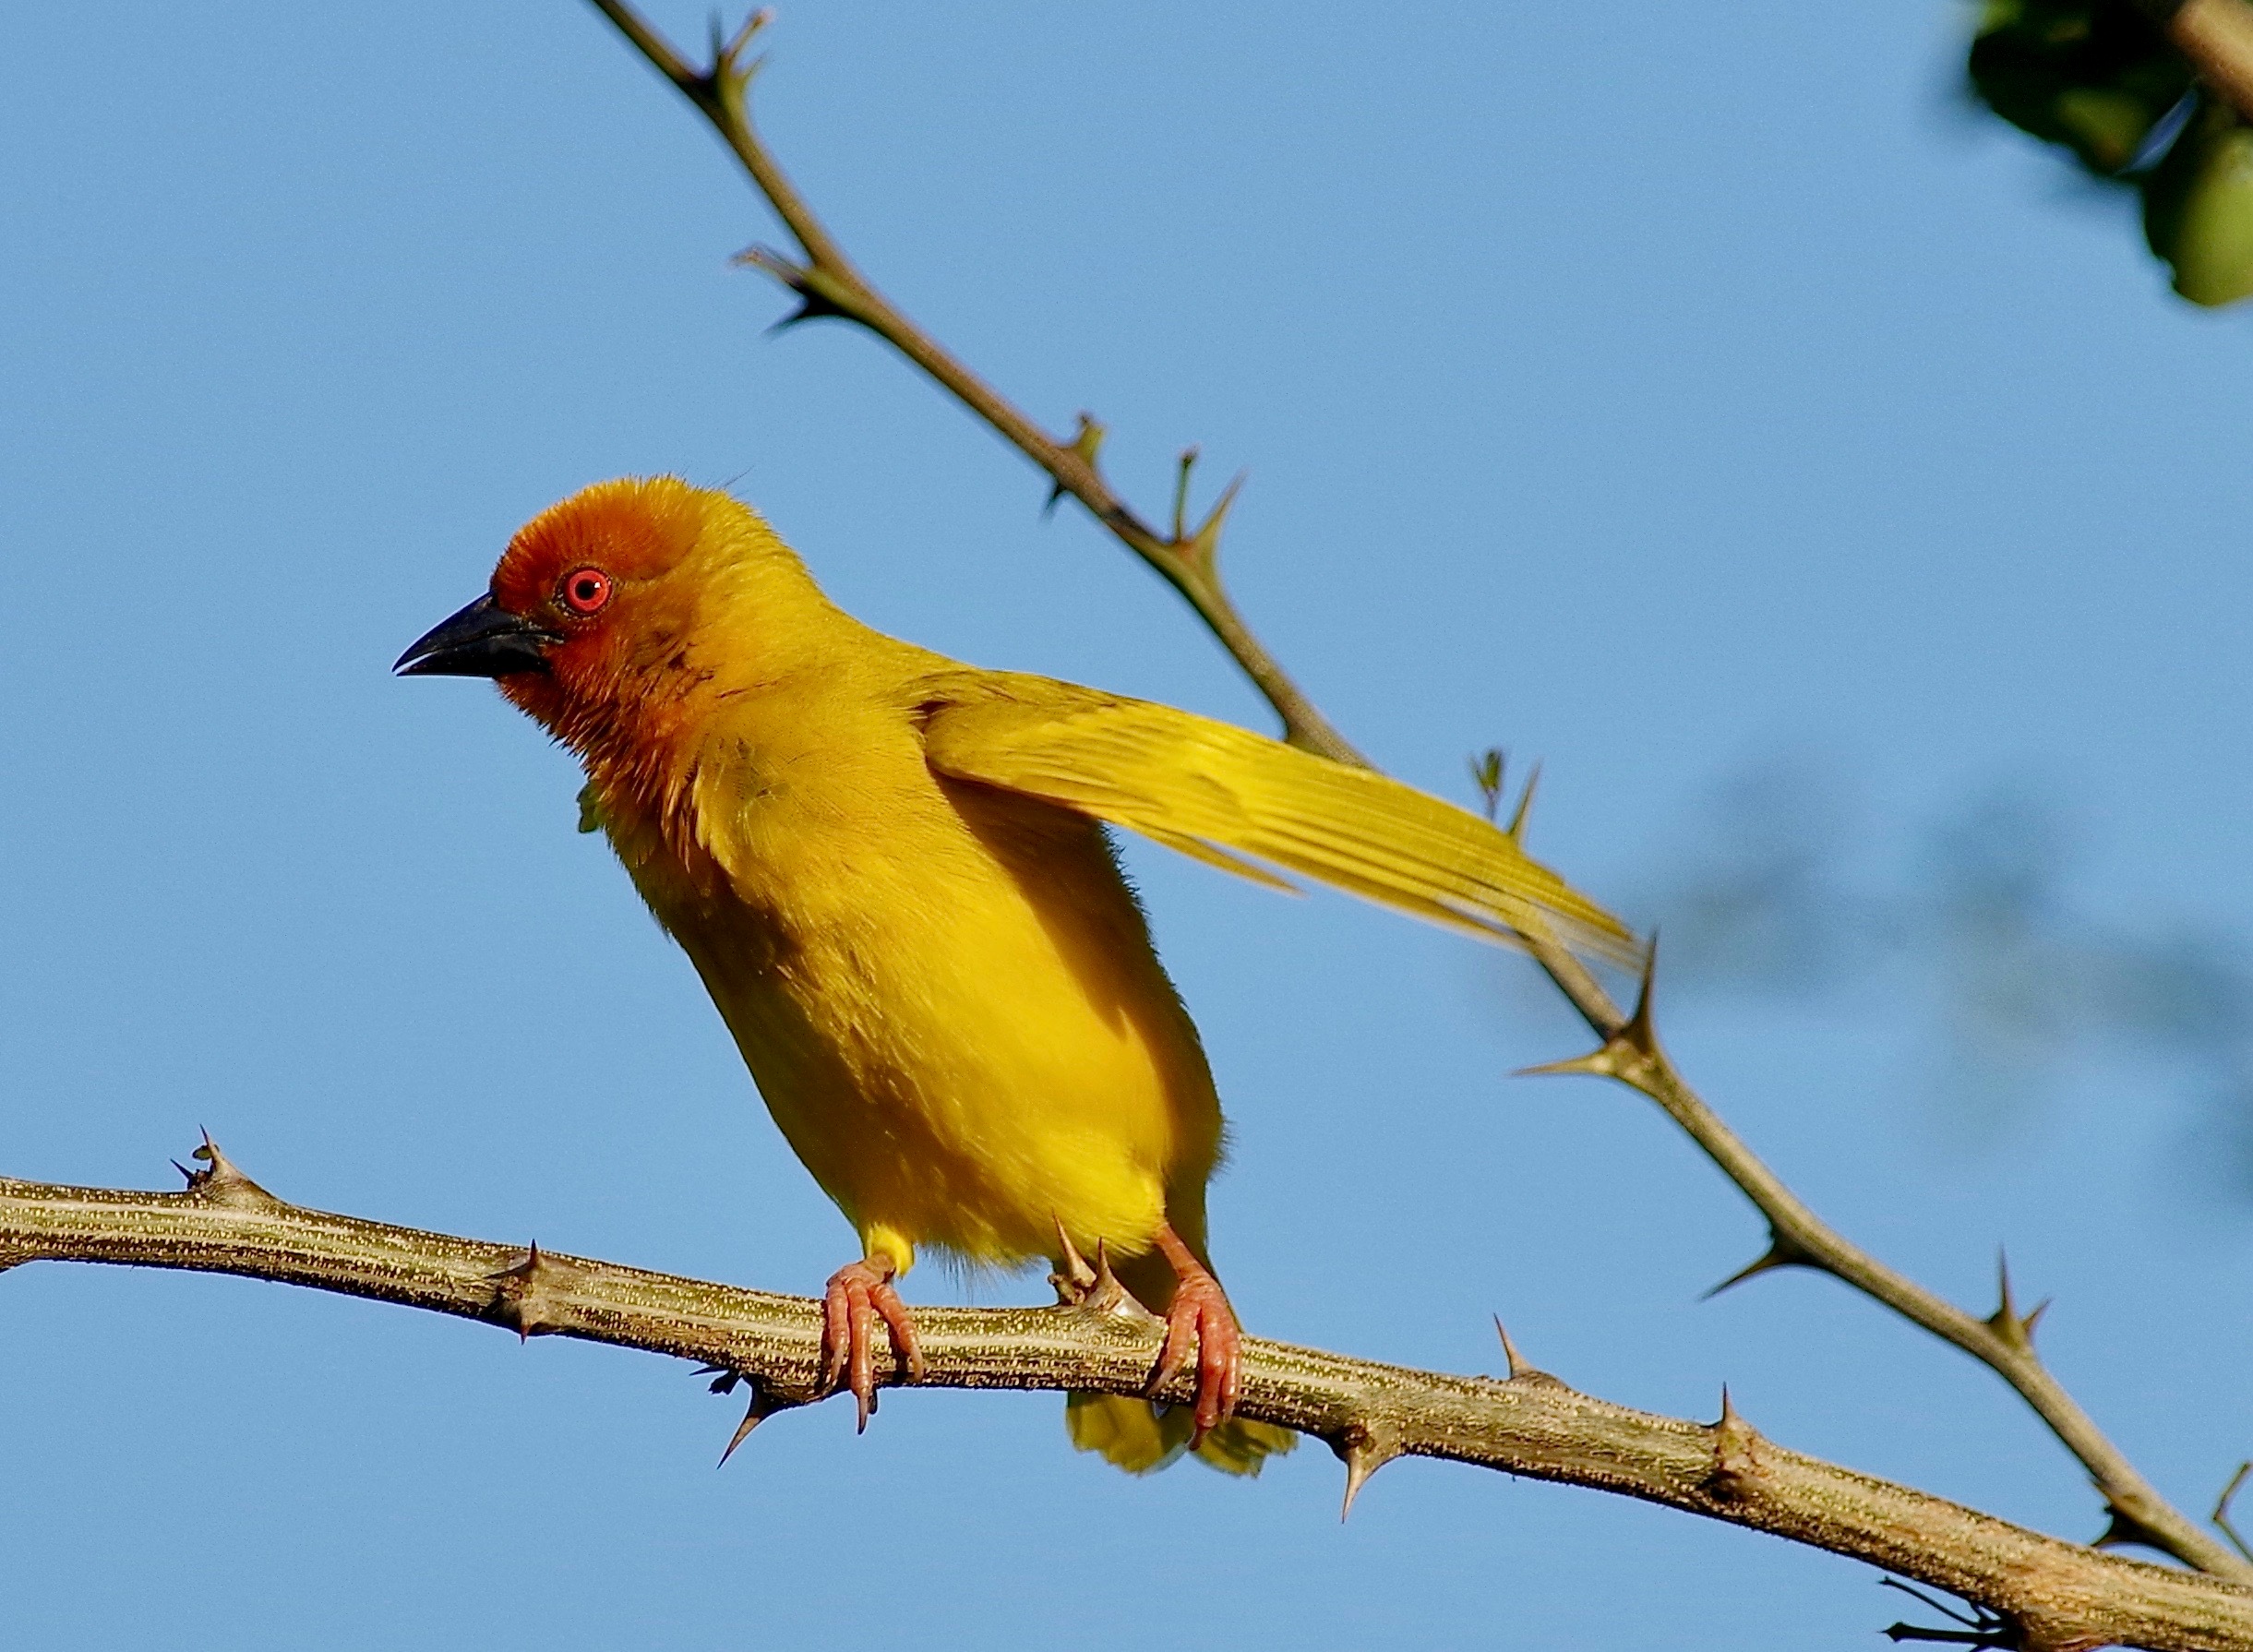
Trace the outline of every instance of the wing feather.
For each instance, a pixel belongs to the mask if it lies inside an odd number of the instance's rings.
[[[940,774],[1024,793],[1138,832],[1163,844],[1264,883],[1292,887],[1264,868],[1276,867],[1489,939],[1516,940],[1531,927],[1555,931],[1581,949],[1624,964],[1639,959],[1638,943],[1618,919],[1519,850],[1515,841],[1487,820],[1378,773],[1341,765],[1242,729],[1163,705],[1113,697],[1049,678],[963,671],[920,684],[927,760]]]

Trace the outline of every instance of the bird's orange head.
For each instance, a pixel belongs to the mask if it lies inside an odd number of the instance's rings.
[[[543,512],[516,533],[496,568],[488,592],[415,641],[394,666],[400,674],[494,677],[507,697],[584,757],[650,757],[694,717],[701,693],[778,663],[760,655],[790,652],[794,636],[828,607],[795,557],[752,511],[730,497],[669,477],[623,479],[594,485]]]

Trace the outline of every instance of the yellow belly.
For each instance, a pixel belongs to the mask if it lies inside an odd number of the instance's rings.
[[[697,964],[782,1132],[875,1253],[908,1266],[918,1244],[998,1263],[1053,1254],[1059,1222],[1079,1246],[1138,1255],[1168,1219],[1201,1247],[1204,1186],[1220,1153],[1219,1109],[1196,1034],[1151,950],[1145,926],[1097,826],[1033,799],[932,783],[890,803],[882,824],[820,810],[795,816],[783,797],[724,847],[727,876],[720,888],[691,892],[674,865],[623,852],[645,897]]]

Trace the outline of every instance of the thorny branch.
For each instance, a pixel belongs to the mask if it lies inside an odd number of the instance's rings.
[[[1635,1411],[1578,1393],[1510,1352],[1508,1378],[1444,1376],[1251,1338],[1245,1340],[1242,1414],[1324,1438],[1348,1465],[1349,1499],[1377,1468],[1403,1454],[1436,1457],[1624,1494],[1819,1547],[1971,1600],[2015,1636],[2005,1644],[2063,1652],[2115,1644],[2175,1652],[2253,1652],[2253,1589],[2171,1568],[2109,1556],[1788,1450],[1759,1435],[1723,1396],[1720,1419],[1709,1425]],[[522,1247],[486,1243],[306,1209],[281,1201],[246,1177],[206,1139],[186,1191],[162,1194],[0,1179],[0,1269],[39,1260],[165,1267],[262,1278],[457,1315],[533,1335],[565,1335],[697,1360],[751,1388],[745,1427],[817,1398],[821,1311],[814,1300],[762,1293]],[[918,1310],[927,1387],[1141,1393],[1159,1350],[1161,1326],[1103,1273],[1058,1282],[1065,1303],[1050,1310]],[[1160,1397],[1191,1398],[1187,1376]]]
[[[1761,1257],[1718,1289],[1775,1268],[1800,1265],[1828,1273],[1990,1367],[2018,1392],[2090,1474],[2110,1516],[2100,1543],[2142,1543],[2208,1573],[2253,1582],[2253,1562],[2166,1502],[2042,1364],[2031,1337],[2040,1309],[2021,1315],[2010,1299],[2007,1275],[1997,1311],[1983,1320],[1958,1308],[1852,1244],[1815,1215],[1687,1084],[1658,1041],[1651,1017],[1649,961],[1636,1010],[1624,1012],[1576,956],[1550,933],[1524,935],[1528,951],[1603,1043],[1592,1055],[1534,1071],[1608,1076],[1642,1092],[1661,1107],[1768,1220],[1771,1242]],[[1346,762],[1364,763],[1282,672],[1239,618],[1216,568],[1217,539],[1235,484],[1194,533],[1187,532],[1182,509],[1194,449],[1184,457],[1171,538],[1161,537],[1112,494],[1095,466],[1103,428],[1084,413],[1073,442],[1058,443],[892,306],[857,270],[782,172],[751,125],[746,98],[757,65],[742,55],[771,13],[756,12],[731,42],[714,37],[711,66],[695,68],[624,0],[592,0],[629,41],[706,116],[800,245],[802,262],[760,248],[744,256],[799,295],[798,319],[832,315],[855,320],[887,341],[1049,474],[1056,491],[1080,499],[1117,537],[1174,584],[1278,712],[1293,742]],[[2201,72],[2253,114],[2253,8],[2243,0],[2149,0]],[[1522,833],[1530,785],[1509,831]]]
[[[1366,766],[1360,756],[1314,707],[1243,621],[1217,572],[1220,534],[1243,478],[1233,480],[1193,530],[1186,522],[1185,503],[1196,450],[1183,453],[1172,533],[1163,534],[1129,507],[1104,480],[1097,462],[1105,427],[1083,412],[1072,440],[1057,440],[897,309],[855,266],[781,169],[753,128],[747,94],[760,61],[743,55],[772,13],[756,11],[730,41],[714,34],[711,66],[697,68],[623,0],[593,2],[711,123],[797,244],[797,257],[756,245],[739,256],[795,293],[800,306],[783,325],[825,317],[854,321],[891,344],[1039,467],[1052,479],[1051,504],[1068,493],[1187,600],[1279,715],[1288,742],[1338,760]]]

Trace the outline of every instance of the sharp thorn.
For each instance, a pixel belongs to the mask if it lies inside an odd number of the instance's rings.
[[[1628,1022],[1614,1036],[1647,1058],[1656,1058],[1659,1047],[1653,1020],[1655,964],[1658,948],[1658,934],[1655,928],[1644,952],[1643,964],[1636,1005]]]
[[[761,1422],[782,1407],[770,1406],[765,1395],[754,1380],[749,1400],[743,1417],[731,1436],[715,1466],[723,1467]]]
[[[1817,1265],[1800,1247],[1772,1231],[1769,1247],[1759,1256],[1702,1294],[1699,1300],[1709,1300],[1734,1287],[1762,1274],[1784,1267]]]
[[[1069,1305],[1083,1302],[1097,1284],[1097,1274],[1078,1250],[1059,1218],[1053,1218],[1059,1245],[1059,1272],[1050,1276],[1051,1284],[1056,1287],[1060,1303]]]
[[[759,7],[751,13],[734,37],[715,53],[716,61],[730,64],[740,54],[758,32],[773,21],[775,14],[773,6]],[[714,17],[714,31],[716,42],[717,20]]]
[[[1608,1044],[1585,1056],[1517,1069],[1511,1076],[1581,1076],[1617,1077],[1618,1071],[1613,1045]]]
[[[1511,820],[1504,832],[1513,844],[1522,845],[1525,829],[1541,774],[1541,767],[1538,760],[1530,768],[1528,778],[1519,796]]]
[[[2018,1311],[2006,1253],[1998,1247],[1998,1307],[1984,1322],[2004,1341],[2014,1348],[2028,1352],[2032,1351],[2032,1335],[2035,1325],[2049,1304],[2046,1299],[2028,1314],[2021,1316]]]
[[[1340,1512],[1341,1525],[1348,1518],[1361,1490],[1375,1472],[1398,1454],[1397,1448],[1382,1443],[1365,1424],[1349,1424],[1337,1440],[1332,1443],[1334,1452],[1346,1466],[1347,1477]]]
[[[1493,1323],[1506,1360],[1509,1379],[1516,1380],[1533,1372],[1533,1368],[1523,1359],[1499,1315],[1494,1314]]]
[[[1240,471],[1222,491],[1210,510],[1184,548],[1184,554],[1205,564],[1209,568],[1217,558],[1220,535],[1227,515],[1248,478],[1248,472]]]

